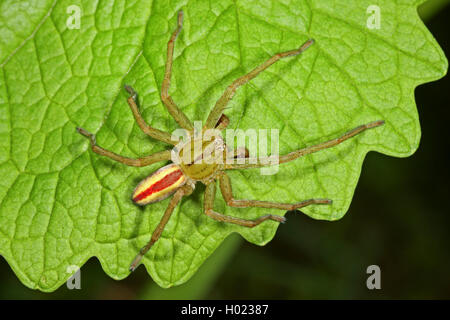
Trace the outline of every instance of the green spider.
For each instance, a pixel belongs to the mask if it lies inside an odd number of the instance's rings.
[[[176,163],[172,163],[161,168],[140,182],[133,193],[132,200],[139,205],[146,205],[173,196],[161,220],[152,235],[150,240],[139,252],[130,266],[130,271],[134,271],[143,257],[160,237],[174,209],[184,196],[189,196],[193,191],[198,181],[206,185],[204,197],[204,213],[215,220],[247,227],[254,227],[267,220],[284,223],[285,217],[269,214],[253,220],[243,219],[224,215],[213,210],[214,201],[216,192],[216,181],[219,181],[221,192],[227,205],[240,208],[250,207],[273,208],[284,210],[294,210],[314,204],[332,204],[331,199],[309,199],[293,204],[254,200],[238,200],[233,197],[230,179],[225,170],[253,168],[268,166],[269,158],[248,158],[248,150],[239,148],[231,151],[221,139],[215,139],[211,141],[201,141],[201,160],[211,157],[206,151],[214,142],[214,150],[219,150],[219,156],[211,163],[197,159]],[[276,54],[260,65],[228,86],[211,111],[204,125],[203,130],[213,129],[224,130],[230,121],[223,113],[224,109],[239,87],[245,84],[280,59],[301,54],[313,44],[314,40],[310,39],[297,49]],[[188,139],[181,147],[159,152],[137,159],[124,157],[98,146],[94,135],[81,128],[77,128],[78,132],[89,139],[92,149],[96,153],[110,158],[126,165],[140,167],[147,166],[160,161],[172,160],[172,154],[174,150],[181,156],[183,152],[194,153],[194,146],[197,138]],[[181,10],[178,14],[178,25],[167,44],[167,59],[161,93],[162,101],[171,115],[180,126],[192,134],[194,130],[193,124],[177,106],[169,94],[173,57],[174,43],[182,27],[183,14]],[[292,152],[279,157],[278,163],[282,164],[296,159],[305,155],[335,146],[352,137],[368,129],[377,127],[384,124],[384,120],[380,120],[359,126],[332,140]],[[137,106],[137,93],[129,86],[124,86],[131,96],[127,100],[136,121],[143,132],[153,138],[174,146],[180,143],[172,139],[172,135],[149,126],[142,117]],[[232,159],[240,158],[243,163],[233,163]]]

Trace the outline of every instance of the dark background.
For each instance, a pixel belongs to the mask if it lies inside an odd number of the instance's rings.
[[[20,283],[4,259],[0,256],[0,299],[134,299],[138,298],[155,299],[312,299],[316,298],[335,299],[408,299],[412,298],[435,299],[450,299],[450,200],[449,180],[450,80],[448,76],[438,81],[420,86],[415,91],[422,130],[422,137],[419,149],[412,157],[402,159],[394,158],[371,152],[366,158],[360,179],[349,212],[340,220],[335,222],[315,221],[302,214],[288,213],[289,222],[279,228],[274,239],[263,248],[245,242],[237,235],[230,236],[201,268],[193,278],[184,285],[170,289],[161,289],[155,284],[142,267],[125,280],[116,281],[108,277],[102,270],[98,260],[92,258],[81,269],[82,290],[68,290],[65,285],[53,293],[47,294],[29,289]],[[446,53],[450,52],[449,20],[450,8],[447,1],[436,1],[421,8],[421,14],[430,30]],[[367,290],[367,267],[374,264],[381,267],[381,290]]]

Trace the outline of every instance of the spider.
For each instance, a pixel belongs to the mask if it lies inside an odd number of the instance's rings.
[[[195,160],[169,164],[161,168],[140,182],[133,192],[132,200],[139,205],[144,205],[162,200],[173,195],[163,216],[147,244],[142,247],[130,266],[130,272],[134,271],[144,256],[160,237],[174,209],[183,197],[191,195],[198,181],[206,185],[204,196],[204,213],[208,216],[219,221],[252,228],[267,220],[271,220],[281,223],[286,222],[284,217],[270,214],[251,220],[228,216],[217,212],[213,209],[216,191],[216,182],[219,181],[221,193],[228,206],[245,208],[246,207],[274,208],[287,211],[298,209],[315,204],[332,204],[332,199],[310,199],[295,203],[283,203],[254,200],[238,200],[233,197],[231,182],[225,170],[241,169],[263,167],[268,165],[268,158],[250,158],[246,149],[238,148],[234,150],[230,150],[221,139],[214,139],[215,150],[222,151],[216,160],[227,160],[240,158],[241,163],[235,163],[228,161],[214,161],[206,163]],[[225,108],[239,87],[245,84],[280,59],[301,54],[314,43],[314,39],[310,39],[297,49],[276,54],[247,74],[237,79],[230,85],[226,89],[209,114],[203,129],[225,130],[230,120],[223,114]],[[182,28],[183,12],[179,11],[177,19],[177,26],[167,45],[167,57],[161,91],[161,99],[170,114],[179,125],[190,133],[194,132],[194,125],[177,106],[169,94],[172,68],[174,45],[177,37]],[[142,167],[161,161],[172,160],[171,154],[175,149],[180,155],[184,152],[193,153],[195,138],[187,139],[182,146],[181,151],[179,147],[135,159],[122,156],[98,146],[96,142],[95,135],[82,128],[77,128],[78,132],[89,139],[92,151],[129,166]],[[335,146],[352,137],[368,129],[377,127],[385,123],[380,120],[359,126],[332,140],[291,152],[278,158],[280,164],[285,163],[318,151]],[[130,95],[127,101],[138,125],[144,133],[153,138],[171,145],[176,146],[179,142],[172,139],[172,135],[149,126],[140,114],[137,103],[137,95],[132,87],[125,85],[125,89]],[[200,159],[207,157],[207,150],[212,142],[202,142]]]

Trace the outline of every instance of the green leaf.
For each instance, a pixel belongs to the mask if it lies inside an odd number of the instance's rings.
[[[314,197],[334,199],[333,205],[310,207],[303,211],[313,218],[331,220],[341,219],[349,207],[365,155],[372,150],[396,157],[410,156],[418,147],[420,130],[413,89],[420,84],[445,76],[448,60],[417,15],[417,7],[422,1],[392,0],[376,1],[381,10],[381,29],[367,29],[367,7],[375,1],[291,0],[155,1],[56,1],[3,1],[0,5],[0,210],[0,251],[25,286],[51,292],[69,279],[68,266],[82,266],[90,257],[97,256],[106,273],[117,280],[128,276],[128,266],[141,246],[146,243],[168,204],[168,199],[139,209],[129,198],[137,182],[164,164],[141,168],[131,168],[91,153],[87,140],[75,132],[76,125],[95,132],[99,145],[126,156],[135,157],[163,150],[168,147],[145,136],[136,124],[126,102],[125,83],[131,84],[138,92],[144,117],[153,127],[171,132],[178,127],[161,103],[159,92],[163,78],[167,42],[175,26],[177,10],[183,9],[185,16],[183,29],[176,41],[171,92],[174,99],[191,120],[205,120],[208,112],[228,84],[278,52],[296,48],[310,37],[317,42],[302,55],[280,61],[238,91],[226,112],[233,128],[280,129],[280,155],[334,137],[358,125],[380,119],[387,121],[385,126],[369,131],[337,147],[311,155],[281,166],[277,175],[261,175],[258,169],[230,172],[236,198],[294,202]],[[198,186],[194,194],[182,201],[173,214],[161,238],[143,260],[150,275],[162,288],[185,283],[230,233],[237,232],[253,244],[264,245],[274,237],[278,224],[270,221],[252,229],[217,222],[202,214],[203,186]],[[251,218],[280,211],[227,207],[218,191],[215,209],[227,215]],[[70,4],[81,7],[81,29],[69,29],[66,23]]]

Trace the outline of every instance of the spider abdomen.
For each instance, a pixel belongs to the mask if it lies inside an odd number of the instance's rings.
[[[175,164],[170,164],[161,168],[140,182],[133,192],[132,198],[135,203],[139,205],[144,205],[162,200],[173,194],[177,189],[186,183],[186,178],[179,166]]]

